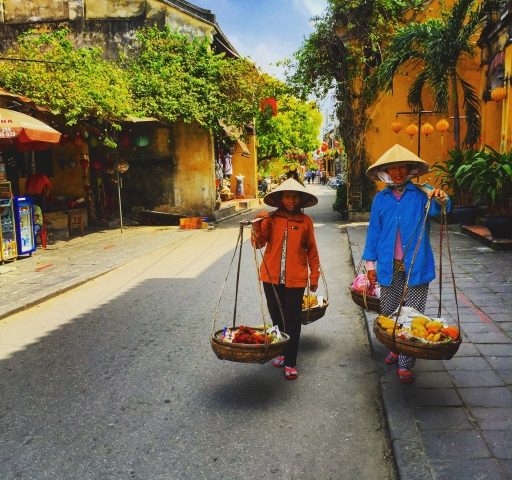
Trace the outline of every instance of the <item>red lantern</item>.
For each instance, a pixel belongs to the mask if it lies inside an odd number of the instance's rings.
[[[328,149],[328,145],[325,143],[323,143],[321,147],[321,151],[324,152],[326,152]]]
[[[92,167],[96,170],[98,171],[101,170],[102,166],[101,162],[97,160],[96,159],[93,163]]]
[[[507,94],[505,87],[497,87],[492,90],[490,95],[492,100],[496,102],[500,102],[506,98]]]
[[[398,121],[395,121],[391,123],[391,127],[392,131],[396,133],[397,134],[402,129],[403,125],[402,123]]]
[[[277,102],[275,98],[273,97],[269,97],[262,99],[260,103],[260,111],[265,112],[269,107],[272,111],[272,116],[276,116],[277,114]]]
[[[120,142],[121,146],[126,147],[128,147],[130,144],[131,140],[129,135],[125,133],[120,136]]]

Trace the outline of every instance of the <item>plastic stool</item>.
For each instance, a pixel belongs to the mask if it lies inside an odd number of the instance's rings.
[[[37,237],[39,236],[42,248],[46,250],[47,242],[47,233],[46,224],[43,220],[43,225],[42,225],[40,230],[36,233],[35,234],[36,244],[37,242]]]
[[[83,215],[81,214],[76,214],[68,213],[68,232],[71,237],[72,233],[72,229],[79,229],[82,237],[84,234],[84,222]]]

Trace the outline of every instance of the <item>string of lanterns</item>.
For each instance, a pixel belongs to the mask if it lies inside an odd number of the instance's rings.
[[[413,137],[420,131],[427,138],[436,130],[440,132],[442,140],[443,141],[444,134],[449,128],[449,122],[445,119],[441,119],[435,124],[435,128],[430,122],[423,123],[419,129],[416,124],[412,123],[405,127],[405,131],[412,141]],[[403,126],[402,122],[397,120],[392,122],[390,126],[392,131],[397,134],[402,130]]]

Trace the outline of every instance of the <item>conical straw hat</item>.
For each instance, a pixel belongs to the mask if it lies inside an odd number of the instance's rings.
[[[396,144],[388,150],[373,164],[367,169],[366,173],[369,178],[375,180],[379,180],[378,173],[393,164],[404,163],[409,164],[414,174],[413,176],[419,176],[429,172],[429,165],[415,154],[401,145]]]
[[[300,192],[304,202],[299,207],[304,208],[316,205],[319,202],[316,196],[308,192],[304,186],[294,179],[290,178],[285,181],[275,189],[266,195],[263,200],[266,205],[277,208],[282,207],[281,198],[281,192],[286,191],[295,191]]]

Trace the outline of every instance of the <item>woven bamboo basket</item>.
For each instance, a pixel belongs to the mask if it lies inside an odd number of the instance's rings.
[[[325,299],[323,305],[320,307],[315,307],[303,309],[301,312],[301,324],[306,325],[311,323],[323,317],[329,304]]]
[[[284,338],[280,341],[276,343],[260,344],[245,344],[228,342],[221,340],[222,329],[215,332],[211,339],[211,345],[216,355],[219,359],[245,363],[265,363],[275,357],[282,354],[285,346],[289,340],[289,336],[284,333],[280,333]],[[255,330],[264,331],[260,327]]]
[[[386,332],[374,321],[373,330],[378,340],[383,344],[391,351],[397,354],[403,354],[422,359],[437,360],[448,360],[452,358],[458,350],[462,342],[460,336],[458,340],[448,343],[424,343],[419,341],[415,341],[411,339],[402,339]]]
[[[375,312],[380,314],[380,300],[378,297],[366,295],[362,292],[353,289],[351,285],[350,288],[352,299],[357,305],[366,310]]]

